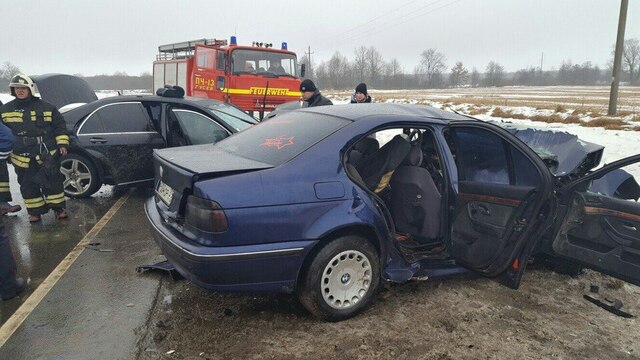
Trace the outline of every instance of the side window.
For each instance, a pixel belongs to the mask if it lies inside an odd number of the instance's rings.
[[[140,103],[121,103],[104,107],[94,114],[99,116],[103,124],[104,132],[109,133],[147,132],[148,131],[153,131],[149,118],[143,107]],[[83,127],[83,133],[85,132]]]
[[[224,71],[226,66],[226,60],[225,53],[221,51],[218,51],[217,54],[217,58],[216,67],[219,71],[220,70]]]
[[[104,129],[100,115],[96,112],[86,119],[79,130],[79,134],[86,134],[105,133]]]
[[[183,134],[186,137],[187,143],[194,145],[199,144],[208,144],[215,143],[229,136],[229,132],[210,118],[196,112],[190,110],[174,109],[173,112]]]
[[[464,181],[470,181],[499,184],[510,184],[508,161],[507,154],[504,141],[496,135],[486,130],[477,128],[457,128],[452,131],[452,137],[453,145],[450,141],[451,152],[455,155],[455,159],[458,170],[459,180]]]
[[[526,186],[530,186],[539,187],[541,184],[541,177],[536,167],[526,156],[513,146],[510,146],[514,172],[515,181],[515,185]]]

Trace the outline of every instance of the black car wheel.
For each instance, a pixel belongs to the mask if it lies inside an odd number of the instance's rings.
[[[317,252],[305,270],[298,289],[298,297],[305,308],[316,317],[329,321],[340,321],[350,318],[368,306],[373,300],[380,282],[379,257],[373,245],[364,238],[356,236],[344,236],[328,243]]]
[[[84,156],[74,153],[70,153],[61,160],[61,171],[65,178],[63,185],[65,194],[72,198],[83,198],[91,196],[100,188],[101,184],[97,170],[91,161]]]

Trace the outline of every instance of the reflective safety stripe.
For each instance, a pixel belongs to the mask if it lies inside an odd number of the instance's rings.
[[[41,165],[43,164],[43,162],[40,156],[41,155],[36,155],[36,157],[35,158],[38,164]],[[50,150],[49,152],[53,157],[56,154],[57,150],[58,149],[53,149],[55,150]]]
[[[69,143],[69,136],[67,135],[58,135],[60,136],[56,136],[55,140],[58,145],[68,145]]]
[[[29,168],[29,166],[30,158],[17,155],[12,153],[10,156],[11,158],[11,162],[16,166],[23,168]]]
[[[6,118],[2,118],[3,122],[7,123],[16,122],[23,122],[23,118],[21,117],[10,117]]]
[[[50,204],[59,204],[65,202],[64,193],[64,192],[59,194],[47,196],[46,198],[46,202]]]
[[[43,114],[45,116],[52,116],[52,111],[44,111]]]
[[[38,198],[25,199],[25,206],[30,209],[35,208],[41,207],[46,205],[45,201],[42,197],[38,197]]]
[[[13,112],[5,112],[1,114],[1,116],[3,119],[13,117],[18,117],[22,118],[23,114],[24,113],[15,111]]]
[[[31,116],[31,121],[35,121],[37,120],[36,115],[36,111],[32,111],[30,112]]]
[[[10,186],[9,182],[0,182],[0,192],[6,192],[10,191]]]

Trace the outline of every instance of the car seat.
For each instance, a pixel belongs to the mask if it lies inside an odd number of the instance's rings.
[[[395,169],[400,165],[411,149],[411,145],[406,135],[396,135],[394,138],[372,154],[361,167],[361,170],[358,170],[367,188],[377,193],[386,188]]]

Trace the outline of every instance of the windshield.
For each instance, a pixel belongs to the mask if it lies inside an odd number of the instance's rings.
[[[251,159],[276,166],[288,161],[339,129],[351,122],[347,120],[318,114],[298,112],[292,112],[261,123],[220,142],[215,145],[229,152]]]
[[[232,72],[235,74],[243,73],[260,74],[283,76],[292,76],[297,77],[297,64],[296,57],[291,54],[273,52],[257,50],[246,50],[240,49],[232,52]]]
[[[246,113],[235,107],[222,103],[208,105],[207,107],[213,114],[221,119],[226,123],[238,131],[240,131],[258,123],[257,120],[250,116]]]

